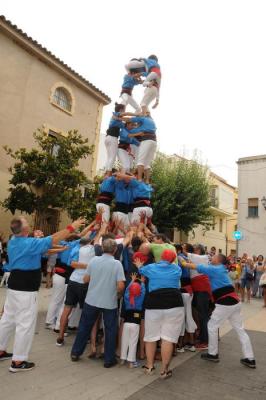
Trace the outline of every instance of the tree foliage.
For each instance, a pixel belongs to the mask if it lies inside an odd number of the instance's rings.
[[[209,198],[210,188],[208,176],[208,169],[196,161],[192,161],[184,159],[173,159],[159,153],[154,161],[152,169],[152,184],[154,188],[153,201],[152,199],[154,215],[153,219],[155,224],[161,228],[176,228],[187,233],[199,224],[207,226],[210,224],[210,203]]]
[[[89,216],[92,212],[93,205],[90,201],[94,196],[98,188],[94,183],[89,181],[84,172],[79,170],[79,161],[88,157],[94,150],[94,146],[88,146],[88,140],[83,138],[77,131],[69,131],[66,136],[52,137],[40,129],[33,134],[37,147],[29,150],[22,148],[16,151],[4,146],[5,152],[14,159],[14,165],[8,170],[11,174],[9,193],[9,196],[3,201],[2,206],[13,214],[18,210],[30,214],[34,212],[44,212],[50,208],[54,208],[66,211],[71,218],[81,215]],[[86,196],[84,196],[84,187],[85,189]]]

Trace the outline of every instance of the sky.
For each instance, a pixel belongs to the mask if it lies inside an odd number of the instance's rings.
[[[233,185],[237,185],[237,167],[236,162],[238,158],[266,153],[266,53],[265,49],[266,35],[266,1],[258,0],[147,0],[141,1],[101,0],[93,1],[47,0],[43,2],[28,0],[0,0],[0,13],[48,49],[112,98],[112,104],[104,108],[101,137],[100,167],[105,159],[104,136],[113,110],[114,102],[118,100],[126,64],[130,58],[146,57],[153,53],[158,56],[162,71],[162,81],[160,105],[152,114],[156,123],[159,149],[167,154],[175,153],[190,158],[196,153],[198,158]],[[135,88],[135,99],[141,100],[143,88]]]

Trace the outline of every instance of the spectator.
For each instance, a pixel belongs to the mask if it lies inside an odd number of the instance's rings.
[[[241,301],[244,302],[245,300],[245,290],[246,288],[247,298],[247,302],[250,303],[251,293],[251,286],[254,279],[254,265],[253,260],[252,258],[248,258],[243,262],[246,258],[242,259],[242,264],[241,283]]]
[[[103,313],[103,317],[105,329],[105,338],[104,367],[109,368],[117,364],[115,356],[117,328],[118,326],[118,314],[117,310],[118,296],[123,293],[125,277],[122,264],[117,260],[115,260],[114,255],[117,250],[117,245],[114,239],[107,239],[102,242],[103,256],[94,257],[90,262],[83,280],[89,284],[89,286],[82,313],[77,335],[71,353],[71,357],[72,361],[78,361],[85,349],[93,327],[100,313]]]
[[[252,296],[255,297],[256,297],[258,290],[259,292],[259,297],[262,297],[263,288],[259,286],[259,283],[263,273],[264,273],[265,269],[264,257],[261,255],[260,254],[257,258],[257,262],[255,264],[255,274],[252,291]]]

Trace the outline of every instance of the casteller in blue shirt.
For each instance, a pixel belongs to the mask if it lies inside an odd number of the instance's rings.
[[[142,82],[134,77],[133,75],[127,74],[124,77],[122,87],[124,89],[133,89],[134,87],[135,86],[141,84]]]
[[[102,192],[108,193],[106,192],[113,194],[115,190],[115,188],[116,180],[114,176],[110,176],[112,177],[105,177],[100,186],[100,193],[104,193]]]
[[[232,282],[228,274],[228,271],[224,264],[215,265],[209,264],[208,266],[204,265],[201,265],[197,266],[197,271],[208,276],[210,281],[212,291],[214,291],[223,287],[232,286]]]
[[[10,270],[20,270],[25,271],[36,270],[41,268],[41,260],[42,254],[47,252],[52,246],[52,237],[50,236],[43,238],[22,237],[14,236],[8,243],[7,249],[8,253],[9,263]]]
[[[180,279],[182,272],[181,268],[176,264],[172,264],[166,261],[161,260],[157,263],[149,264],[140,268],[139,273],[149,279],[148,284],[149,292],[152,292],[161,289],[167,288],[180,289]]]
[[[129,122],[141,124],[136,128],[134,128],[130,130],[131,133],[135,133],[144,132],[151,133],[155,134],[157,129],[154,121],[150,116],[144,116],[142,117],[133,117],[133,118],[129,120],[131,121]]]
[[[131,187],[132,191],[133,198],[134,200],[142,198],[145,199],[151,199],[151,195],[153,191],[153,189],[151,185],[146,183],[142,181],[138,181],[138,180],[134,178],[130,180],[130,182],[129,186]]]
[[[132,138],[128,136],[131,132],[132,131],[128,131],[126,128],[122,128],[120,132],[120,143],[132,144],[133,145],[139,146],[140,144],[140,143],[136,138],[132,137]]]
[[[109,124],[109,128],[118,127],[116,128],[122,129],[124,127],[124,123],[120,120],[115,119],[112,117]],[[121,112],[113,112],[113,116],[118,117],[120,117]]]

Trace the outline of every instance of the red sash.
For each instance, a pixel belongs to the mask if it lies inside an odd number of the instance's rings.
[[[212,299],[212,292],[210,282],[208,276],[204,275],[199,275],[191,279],[191,285],[194,293],[195,292],[205,292],[209,293],[209,294]]]

